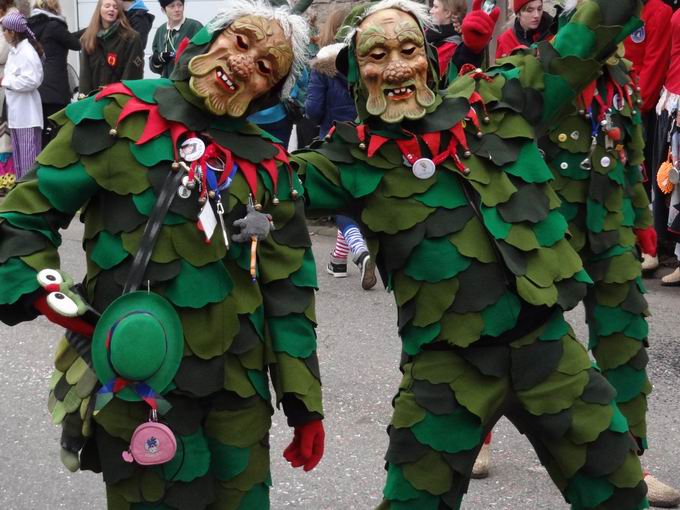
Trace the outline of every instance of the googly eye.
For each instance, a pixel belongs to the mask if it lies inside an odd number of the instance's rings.
[[[60,292],[52,292],[47,297],[47,303],[50,308],[59,314],[66,317],[73,317],[78,316],[78,306],[73,300],[66,295]]]
[[[37,280],[39,284],[43,287],[54,284],[58,285],[63,283],[63,279],[61,275],[57,270],[51,269],[42,269],[37,275]]]

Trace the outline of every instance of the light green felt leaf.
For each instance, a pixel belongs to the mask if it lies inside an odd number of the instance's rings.
[[[455,313],[446,313],[441,321],[442,329],[438,339],[444,340],[453,345],[461,347],[466,347],[479,338],[484,327],[484,323],[480,313],[475,313],[459,314]]]
[[[459,282],[457,278],[453,278],[434,283],[422,283],[418,292],[416,299],[415,310],[415,315],[412,321],[412,326],[424,327],[428,326],[437,321],[442,317],[446,309],[452,304],[459,287]],[[440,327],[436,333],[439,334]]]
[[[481,222],[474,216],[470,221],[468,221],[463,229],[458,232],[454,233],[449,237],[451,241],[462,255],[469,258],[473,258],[483,263],[490,263],[496,260],[495,252],[488,235]]]
[[[408,428],[419,422],[425,418],[426,411],[417,405],[414,394],[407,392],[400,392],[396,398],[394,404],[394,411],[391,422],[391,425],[397,428]]]
[[[429,452],[414,463],[408,463],[403,466],[403,472],[404,476],[415,488],[429,493],[435,495],[441,495],[448,491],[451,487],[453,479],[453,471],[440,454],[436,452]]]
[[[81,163],[77,163],[62,169],[52,167],[40,166],[37,171],[39,191],[49,200],[53,207],[68,214],[74,214],[94,193],[97,189],[97,183],[86,173],[85,169]]]
[[[366,201],[366,205],[361,215],[361,219],[371,231],[392,234],[411,228],[416,224],[422,222],[434,212],[433,208],[427,207],[421,203],[411,199],[406,199],[386,198],[375,194],[368,197]]]

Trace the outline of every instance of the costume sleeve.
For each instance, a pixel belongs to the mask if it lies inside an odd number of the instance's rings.
[[[664,9],[655,11],[645,24],[645,33],[647,38],[644,62],[639,74],[639,84],[643,101],[641,108],[642,112],[647,112],[655,108],[663,84],[665,80],[670,61],[671,41],[671,34],[670,17]]]
[[[451,61],[459,71],[463,65],[470,64],[479,67],[482,65],[484,54],[483,52],[477,53],[474,52],[463,42],[455,48]]]
[[[60,229],[66,228],[75,214],[97,190],[97,184],[87,173],[71,146],[71,137],[74,131],[73,126],[62,116],[60,120],[63,125],[57,136],[45,149],[37,159],[37,166],[26,178],[21,180],[0,206],[0,281],[4,282],[0,288],[0,320],[8,324],[13,324],[34,318],[37,314],[31,305],[40,289],[35,275],[44,268],[59,268],[59,257],[57,250],[61,243]]]
[[[269,354],[269,367],[272,384],[276,394],[277,405],[282,405],[290,426],[295,426],[323,417],[320,374],[316,350],[316,325],[314,292],[317,287],[316,270],[311,244],[305,221],[303,199],[285,200],[280,191],[281,202],[265,209],[271,215],[276,229],[259,245],[259,277],[264,306],[265,328],[265,341]],[[283,190],[281,179],[278,190]]]
[[[319,72],[313,70],[311,73],[305,101],[305,116],[316,124],[320,123],[326,111],[326,106],[327,82]]]
[[[315,217],[342,214],[353,215],[360,206],[356,198],[366,195],[362,190],[367,188],[361,183],[374,181],[370,175],[370,168],[365,182],[362,177],[363,166],[356,159],[366,159],[365,153],[359,153],[347,143],[358,143],[355,127],[349,123],[337,121],[324,140],[312,144],[309,149],[296,152],[292,161],[303,183],[307,217]],[[356,188],[356,195],[351,188]]]
[[[142,43],[139,36],[135,35],[129,42],[128,47],[128,52],[124,69],[120,80],[126,80],[139,79],[143,78],[144,54]]]
[[[640,24],[639,15],[641,3],[637,0],[614,1],[610,0],[586,0],[581,3],[571,18],[558,32],[554,40],[541,42],[534,48],[518,52],[503,60],[500,71],[507,79],[518,78],[524,90],[525,112],[531,116],[531,111],[542,111],[540,119],[535,123],[539,133],[545,131],[566,106],[573,101],[576,95],[599,75],[604,61],[613,54],[618,43],[624,40]]]

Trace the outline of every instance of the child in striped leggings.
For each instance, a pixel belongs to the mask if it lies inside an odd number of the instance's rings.
[[[338,215],[335,218],[338,229],[336,240],[336,244],[331,254],[330,260],[327,266],[327,272],[337,278],[347,277],[347,261],[348,255],[351,251],[353,261],[359,269],[361,274],[361,285],[364,290],[368,290],[375,286],[377,280],[375,274],[375,266],[370,257],[366,243],[356,223],[349,217]]]

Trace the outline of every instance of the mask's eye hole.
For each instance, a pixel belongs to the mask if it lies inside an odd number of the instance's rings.
[[[236,35],[236,40],[237,44],[240,49],[247,50],[249,47],[247,41],[245,37],[241,35]]]
[[[263,74],[271,74],[272,71],[268,64],[264,61],[258,61],[257,64],[259,72]]]
[[[401,53],[404,55],[410,56],[411,55],[415,52],[416,48],[415,46],[412,46],[401,49]]]
[[[372,58],[375,60],[381,60],[386,56],[386,52],[381,51],[377,51],[370,54],[371,58]]]

